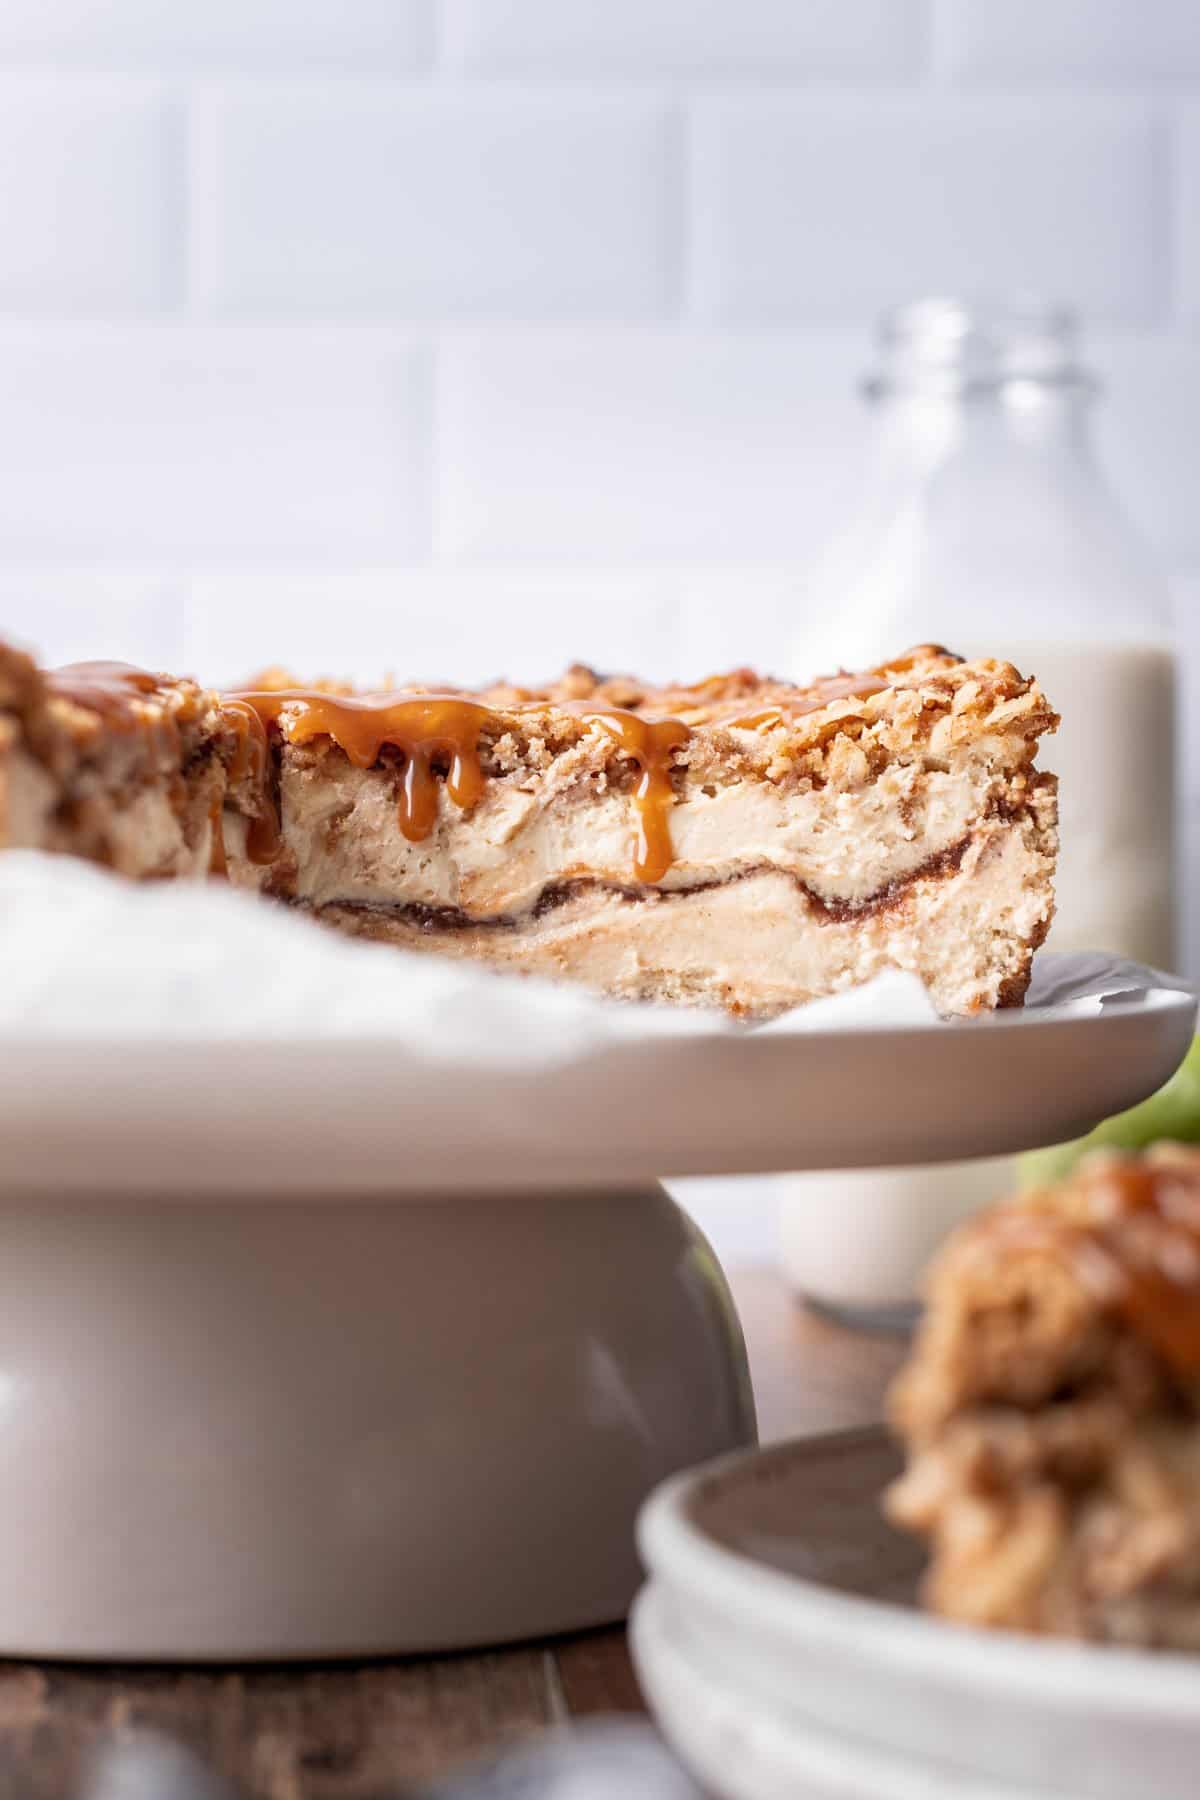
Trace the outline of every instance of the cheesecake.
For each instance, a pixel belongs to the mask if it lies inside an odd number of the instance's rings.
[[[1037,683],[1003,661],[969,662],[929,645],[865,671],[794,686],[740,670],[688,686],[657,687],[576,667],[545,687],[352,689],[335,683],[305,684],[278,670],[223,694],[103,664],[32,675],[36,693],[8,714],[0,767],[17,757],[42,801],[0,804],[0,842],[36,841],[40,820],[49,847],[95,854],[129,874],[215,873],[356,936],[570,981],[622,998],[676,1001],[760,1019],[899,967],[920,976],[942,1015],[970,1015],[1020,1003],[1053,912],[1052,878],[1057,844],[1055,779],[1035,766],[1038,741],[1058,720]],[[110,783],[114,820],[103,828],[105,742],[117,765],[146,737],[141,763]],[[58,825],[79,812],[81,746],[89,744],[91,835]],[[67,737],[69,754],[46,762],[30,721],[50,719]],[[141,816],[156,818],[158,837],[140,860],[131,845]]]
[[[907,1448],[907,1467],[885,1502],[892,1521],[926,1539],[931,1553],[923,1594],[931,1610],[961,1622],[1095,1641],[1200,1651],[1200,1150],[1165,1144],[1142,1156],[1100,1152],[1084,1160],[1070,1179],[1003,1203],[962,1226],[940,1253],[928,1276],[926,1313],[912,1356],[890,1396],[891,1420]]]

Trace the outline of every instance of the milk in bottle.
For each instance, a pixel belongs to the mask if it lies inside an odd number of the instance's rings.
[[[791,674],[824,665],[859,667],[922,641],[934,640],[965,656],[1001,655],[1037,678],[1064,722],[1039,749],[1039,763],[1060,776],[1060,855],[1051,950],[1109,950],[1167,969],[1175,960],[1175,665],[1165,584],[1105,484],[1091,453],[1088,425],[1098,386],[1079,361],[1075,320],[1061,310],[926,301],[900,310],[882,322],[878,369],[865,388],[877,414],[870,473],[861,507],[824,556],[805,592]],[[1009,1175],[1003,1162],[948,1169],[787,1177],[782,1212],[783,1252],[795,1285],[839,1305],[868,1309],[909,1299],[919,1265],[953,1217],[1002,1190]]]

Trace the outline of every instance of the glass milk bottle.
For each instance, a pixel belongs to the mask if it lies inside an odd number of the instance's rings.
[[[826,627],[817,660],[859,667],[912,642],[939,641],[964,656],[1003,655],[1037,677],[1064,721],[1039,758],[1059,775],[1061,836],[1051,948],[1112,950],[1167,969],[1174,961],[1175,670],[1166,586],[1102,478],[1090,451],[1089,422],[1098,387],[1078,363],[1076,321],[1065,311],[971,307],[927,300],[889,315],[881,326],[879,367],[865,389],[877,419],[865,498],[849,529],[830,547],[807,588],[805,612],[838,619],[835,636]],[[813,651],[801,640],[795,661],[811,663]]]
[[[1057,735],[1043,741],[1038,760],[1059,775],[1061,844],[1051,950],[1109,950],[1169,969],[1175,960],[1175,670],[1166,586],[1093,462],[1088,429],[1098,385],[1078,362],[1076,320],[1064,310],[979,306],[931,299],[895,311],[880,326],[878,367],[865,389],[876,416],[868,482],[851,526],[832,543],[806,587],[804,613],[823,628],[797,632],[794,673],[812,665],[860,667],[917,642],[938,641],[964,656],[1003,656],[1037,678],[1064,720]],[[1003,1162],[894,1174],[787,1178],[782,1220],[784,1257],[798,1287],[846,1307],[888,1305],[910,1298],[921,1263],[952,1218],[1003,1188],[1008,1174]]]

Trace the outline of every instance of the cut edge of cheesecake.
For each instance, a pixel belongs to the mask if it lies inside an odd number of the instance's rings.
[[[969,1014],[1020,1002],[1051,917],[1056,828],[1055,778],[1034,768],[1037,740],[1058,721],[1036,682],[1000,660],[968,663],[933,645],[875,667],[799,687],[740,670],[693,685],[657,687],[576,667],[549,687],[413,688],[362,694],[336,682],[304,686],[277,670],[227,695],[97,664],[97,707],[88,710],[88,666],[23,678],[25,702],[0,699],[13,756],[50,768],[36,745],[66,735],[57,800],[39,809],[49,846],[94,855],[127,873],[197,874],[215,861],[236,885],[260,889],[354,935],[581,982],[618,997],[670,999],[762,1018],[899,966],[920,975],[943,1014]],[[139,815],[170,790],[176,841],[137,858],[129,846]],[[112,806],[124,829],[64,830],[84,787],[102,816],[106,743],[113,758]],[[30,808],[8,799],[8,841],[31,841]]]

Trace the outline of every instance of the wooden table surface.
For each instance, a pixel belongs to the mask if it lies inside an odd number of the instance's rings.
[[[148,1726],[171,1734],[200,1752],[252,1800],[390,1800],[405,1784],[442,1773],[454,1764],[571,1717],[642,1710],[621,1628],[500,1651],[366,1664],[217,1670],[140,1669],[0,1662],[0,1800],[64,1800],[75,1794],[89,1750],[106,1733]],[[851,1333],[796,1305],[772,1271],[744,1270],[730,1275],[746,1333],[763,1441],[868,1422],[879,1418],[882,1393],[904,1350],[900,1339]]]

